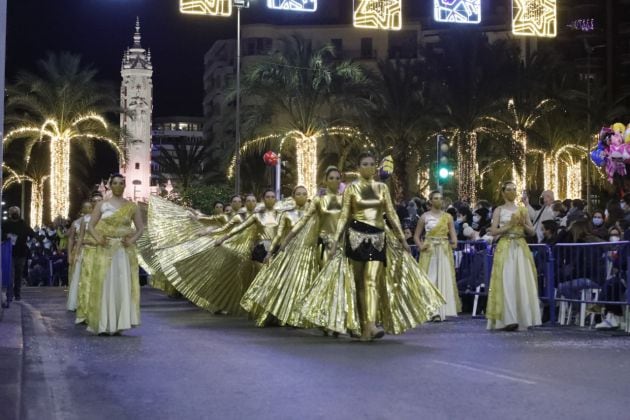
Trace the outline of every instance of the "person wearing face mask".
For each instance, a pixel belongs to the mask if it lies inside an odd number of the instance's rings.
[[[21,217],[20,207],[13,206],[8,209],[8,219],[2,222],[1,230],[2,232],[2,241],[10,239],[13,245],[12,249],[11,270],[13,283],[12,287],[7,289],[7,302],[11,302],[14,298],[17,301],[21,300],[21,290],[24,268],[29,255],[29,250],[27,244],[28,237],[35,237],[35,233]]]
[[[456,317],[461,310],[461,302],[459,298],[456,281],[453,250],[457,249],[457,237],[453,220],[450,215],[442,210],[442,194],[438,191],[434,191],[428,196],[431,203],[431,210],[421,216],[415,231],[414,238],[416,244],[420,250],[420,267],[427,273],[429,278],[438,289],[446,301],[445,305],[441,306],[433,317],[434,321],[444,321],[448,315]]]
[[[277,319],[280,324],[306,328],[308,325],[300,315],[300,310],[305,297],[320,269],[327,261],[331,237],[335,232],[341,211],[342,196],[338,193],[342,175],[336,167],[328,167],[325,173],[325,181],[326,189],[324,194],[314,198],[306,214],[294,225],[287,235],[277,235],[282,239],[279,251],[273,258],[270,264],[266,264],[258,274],[241,300],[241,304],[244,309],[257,317],[259,326],[264,325],[264,317],[260,317],[260,313],[268,313]]]
[[[526,209],[515,204],[517,192],[517,185],[512,182],[505,182],[502,187],[505,204],[496,208],[494,213],[490,230],[491,235],[499,238],[494,254],[488,299],[486,308],[487,328],[491,330],[500,329],[508,331],[525,330],[529,327],[542,324],[537,287],[537,274],[532,254],[525,240],[525,235],[531,235],[535,232]]]
[[[90,284],[87,305],[87,319],[88,331],[97,334],[115,335],[140,324],[140,297],[139,268],[135,243],[144,231],[144,223],[140,209],[136,204],[123,198],[125,187],[125,178],[120,174],[115,174],[110,177],[111,198],[97,203],[92,213],[87,229],[95,241],[97,251],[90,263],[89,271],[81,278]]]
[[[263,207],[255,211],[243,221],[238,223],[227,232],[220,231],[200,238],[205,243],[198,248],[192,248],[187,257],[175,262],[167,273],[168,279],[179,292],[196,305],[213,313],[241,313],[240,301],[243,295],[259,271],[266,256],[271,248],[271,244],[277,233],[282,212],[276,209],[276,198],[274,190],[268,189],[263,194]],[[246,209],[256,206],[252,197],[246,196]],[[241,217],[246,214],[238,210],[237,214]]]
[[[607,239],[608,235],[608,231],[604,224],[604,215],[600,210],[596,210],[593,214],[591,221],[592,233],[596,236],[601,239]]]
[[[621,301],[625,300],[625,288],[623,282],[619,280],[624,276],[620,274],[624,271],[625,265],[622,254],[621,256],[618,248],[606,252],[606,280],[602,286],[602,293],[599,300],[608,301]],[[604,306],[605,315],[600,323],[595,325],[596,330],[614,330],[620,327],[623,315],[623,307],[620,305],[612,305],[608,304]],[[622,238],[622,234],[623,230],[616,226],[610,227],[608,241],[612,243],[619,242]]]
[[[554,200],[554,195],[552,191],[546,189],[541,195],[540,200],[541,207],[537,210],[532,207],[529,201],[527,194],[523,194],[522,199],[523,204],[527,207],[529,218],[533,225],[536,237],[538,242],[542,241],[543,237],[542,226],[542,222],[546,220],[553,220],[555,219],[552,208]]]
[[[85,231],[84,225],[88,225],[94,205],[89,201],[85,201],[82,205],[81,210],[81,216],[73,222],[68,233],[68,244],[69,274],[70,282],[68,290],[67,310],[72,311],[77,311],[79,287],[81,276],[81,268],[83,257],[83,248],[82,244],[83,240],[81,233]]]
[[[471,227],[477,232],[478,232],[480,237],[486,236],[487,230],[490,226],[491,222],[489,217],[488,217],[490,213],[488,209],[484,207],[479,207],[473,214],[473,219]]]
[[[412,257],[386,184],[374,180],[376,172],[376,161],[372,153],[364,152],[357,157],[359,178],[345,188],[340,218],[331,240],[330,259],[318,275],[306,296],[301,314],[308,322],[328,330],[340,333],[350,332],[360,337],[361,342],[382,338],[386,332],[398,334],[430,319],[438,308],[445,303],[439,292],[429,280]]]

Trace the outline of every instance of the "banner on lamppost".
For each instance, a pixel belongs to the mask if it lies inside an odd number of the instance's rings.
[[[188,14],[196,14],[216,16],[223,16],[228,17],[232,15],[232,10],[233,4],[232,0],[180,0],[180,12]]]
[[[315,12],[317,9],[317,0],[267,0],[267,7],[271,9],[277,9],[293,11],[302,12]]]
[[[402,26],[402,0],[354,0],[354,11],[353,16],[354,26],[360,28],[391,30],[399,30]]]
[[[468,24],[476,24],[481,22],[481,0],[434,0],[434,20],[440,22],[444,22]]]
[[[512,29],[513,34],[523,36],[550,37],[555,37],[557,33],[557,0],[513,0],[512,5],[513,16]]]

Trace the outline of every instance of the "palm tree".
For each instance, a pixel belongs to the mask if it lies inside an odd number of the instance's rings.
[[[97,140],[107,142],[118,152],[120,159],[125,159],[121,146],[121,137],[119,127],[109,125],[103,116],[109,113],[118,116],[119,108],[114,90],[108,86],[95,80],[96,70],[89,66],[83,66],[79,56],[68,53],[54,54],[50,53],[46,59],[38,61],[38,73],[24,72],[19,73],[16,82],[7,88],[7,125],[12,128],[4,138],[5,148],[14,139],[23,139],[26,143],[24,158],[28,163],[33,146],[40,142],[47,142],[49,146],[50,163],[51,205],[51,219],[61,216],[67,218],[69,210],[71,147],[74,143],[90,157],[93,156],[92,142]]]
[[[406,197],[417,192],[418,184],[418,169],[422,150],[430,149],[428,133],[437,130],[434,122],[435,110],[429,106],[425,91],[425,68],[419,60],[381,60],[377,63],[379,71],[374,84],[379,87],[377,91],[378,106],[370,113],[368,120],[373,137],[381,143],[382,150],[390,149],[395,165],[394,174],[400,186],[402,195]]]
[[[475,202],[477,193],[476,178],[478,169],[477,154],[479,135],[489,131],[484,120],[487,115],[491,114],[493,106],[500,100],[508,97],[506,78],[515,67],[518,60],[518,48],[506,41],[497,41],[490,45],[486,36],[475,31],[460,30],[441,35],[441,42],[435,50],[431,61],[437,63],[434,69],[432,95],[436,102],[442,102],[447,109],[447,116],[444,128],[448,129],[456,141],[457,158],[458,162],[457,174],[459,182],[458,191],[459,198],[466,201]]]
[[[244,108],[243,128],[246,133],[263,135],[252,144],[244,146],[244,151],[262,151],[274,144],[277,151],[288,145],[294,145],[296,150],[297,182],[312,191],[316,186],[319,153],[323,147],[318,140],[331,132],[333,126],[348,122],[347,111],[351,110],[363,112],[372,105],[368,94],[370,81],[363,67],[353,62],[335,60],[334,47],[329,44],[316,48],[307,40],[298,35],[279,39],[279,49],[271,53],[268,58],[252,66],[244,76],[242,95],[250,99],[250,104]],[[357,134],[356,130],[335,129],[335,135],[350,136]]]

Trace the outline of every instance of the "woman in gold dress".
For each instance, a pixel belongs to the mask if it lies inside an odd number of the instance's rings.
[[[68,257],[70,270],[69,271],[69,286],[67,304],[68,311],[76,311],[78,302],[78,294],[81,275],[81,268],[83,256],[82,249],[82,236],[86,230],[81,228],[89,222],[93,208],[92,201],[86,201],[82,204],[81,211],[81,216],[72,223],[68,233]]]
[[[369,341],[383,337],[385,332],[398,334],[427,320],[444,302],[439,292],[427,278],[411,255],[391,199],[388,187],[382,183],[373,181],[376,171],[376,159],[369,153],[361,153],[358,160],[360,177],[344,190],[341,215],[331,243],[331,252],[333,256],[317,277],[304,302],[301,315],[310,323],[340,333],[348,331],[359,336],[362,341]],[[384,328],[378,327],[379,322]]]
[[[330,238],[334,233],[341,209],[341,197],[338,193],[341,175],[337,168],[332,167],[326,170],[327,191],[325,195],[314,199],[307,212],[283,238],[279,253],[273,259],[270,264],[265,265],[254,280],[241,301],[243,308],[253,314],[258,314],[258,325],[262,326],[266,317],[259,315],[269,313],[277,319],[280,324],[301,327],[307,326],[301,318],[300,312],[305,295],[320,269],[321,257],[326,256]]]
[[[110,185],[112,197],[97,204],[93,212],[88,227],[90,233],[97,243],[97,254],[92,262],[92,271],[88,280],[91,284],[87,315],[88,331],[99,334],[118,334],[122,331],[140,324],[140,308],[139,271],[135,245],[136,240],[141,236],[144,228],[141,214],[136,204],[122,198],[125,187],[125,179],[121,174],[111,176]]]
[[[524,235],[534,235],[534,229],[525,207],[518,207],[515,203],[518,188],[514,182],[505,182],[502,187],[505,204],[496,208],[493,215],[490,233],[495,237],[499,237],[494,253],[488,300],[486,310],[487,328],[491,330],[500,329],[508,331],[525,330],[529,327],[541,324],[541,318],[537,286],[537,278],[535,264]]]
[[[90,293],[91,279],[94,266],[93,262],[99,253],[96,241],[88,231],[89,220],[91,220],[91,213],[89,213],[87,223],[82,223],[78,236],[78,243],[74,246],[81,249],[81,268],[79,272],[79,278],[77,296],[77,302],[75,323],[79,324],[87,321],[88,303]],[[97,204],[103,200],[103,196],[99,193],[94,193],[91,199],[93,209]]]
[[[442,210],[442,194],[438,191],[432,191],[429,196],[431,209],[423,214],[419,219],[414,236],[414,240],[420,251],[420,267],[427,273],[429,278],[438,289],[447,303],[441,307],[432,319],[442,321],[448,316],[456,316],[461,309],[456,280],[453,250],[457,248],[457,237],[452,216]],[[420,238],[424,232],[424,241]]]
[[[244,221],[217,239],[214,234],[207,238],[209,242],[189,257],[176,262],[173,266],[175,272],[168,275],[169,281],[187,298],[197,305],[212,312],[224,311],[232,314],[240,312],[240,300],[259,270],[270,248],[278,229],[281,212],[275,209],[276,200],[274,191],[268,189],[263,195],[263,208],[255,212]],[[252,199],[248,196],[246,200],[246,207]]]

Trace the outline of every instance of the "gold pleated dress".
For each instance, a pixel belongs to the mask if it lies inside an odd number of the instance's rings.
[[[94,276],[95,261],[99,253],[99,250],[95,240],[91,234],[86,228],[83,236],[81,254],[82,254],[77,295],[77,302],[75,323],[79,324],[86,322],[88,314],[90,291],[92,284],[92,279]]]
[[[326,250],[329,245],[329,238],[334,234],[341,208],[341,196],[334,194],[329,194],[314,199],[305,216],[295,224],[291,232],[297,236],[290,241],[285,250],[277,255],[270,264],[265,265],[254,280],[241,301],[242,307],[249,312],[257,315],[258,326],[263,326],[267,314],[274,315],[282,325],[289,325],[299,327],[307,327],[311,325],[301,317],[301,311],[306,292],[309,290],[322,265],[322,259],[328,256]]]
[[[351,332],[360,336],[362,328],[358,305],[357,288],[354,277],[353,261],[346,256],[344,234],[350,219],[381,223],[384,229],[386,264],[376,280],[376,292],[378,296],[376,303],[375,322],[382,325],[386,333],[399,334],[428,320],[445,301],[410,254],[404,250],[400,242],[403,234],[386,185],[379,183],[362,180],[349,185],[344,192],[341,214],[336,234],[340,239],[335,255],[326,264],[313,283],[304,300],[301,315],[305,321],[320,327],[340,333]],[[387,217],[388,222],[396,229],[396,235],[382,219],[383,211]]]
[[[488,299],[486,309],[487,329],[491,330],[504,328],[508,325],[518,324],[518,330],[525,330],[529,327],[542,324],[538,292],[536,267],[530,250],[524,238],[524,230],[521,224],[515,223],[514,227],[500,238],[494,251],[493,262]],[[515,219],[529,217],[526,208],[520,206],[515,212],[500,206],[499,227],[504,226]]]
[[[443,321],[448,316],[456,317],[461,310],[461,302],[458,293],[453,252],[449,242],[449,224],[452,219],[448,213],[444,212],[438,218],[430,213],[425,213],[425,231],[426,229],[425,242],[430,246],[421,252],[419,262],[421,268],[432,282],[438,289],[446,301],[446,304],[440,307],[437,313]]]
[[[211,243],[198,249],[194,254],[173,264],[173,270],[166,273],[169,280],[183,295],[197,305],[212,312],[223,311],[233,314],[242,312],[240,301],[261,267],[260,263],[252,260],[252,251],[256,245],[262,244],[268,252],[273,239],[277,233],[281,212],[276,210],[264,210],[253,214],[230,231],[231,237],[220,246],[215,247],[213,238]]]

